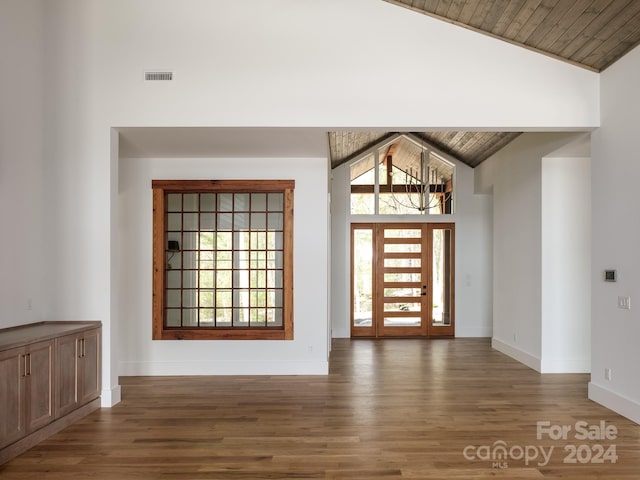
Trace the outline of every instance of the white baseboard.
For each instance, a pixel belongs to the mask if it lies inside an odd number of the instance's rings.
[[[323,361],[270,362],[196,362],[120,362],[120,376],[159,376],[182,375],[328,375],[328,361]]]
[[[494,337],[492,340],[492,348],[520,362],[538,372],[541,372],[541,363],[540,358],[534,356],[529,353],[517,348]]]
[[[350,338],[350,331],[348,327],[344,329],[342,325],[338,326],[333,325],[335,326],[332,326],[332,338]]]
[[[541,373],[591,373],[591,364],[590,359],[554,359],[550,361],[543,359],[541,367]]]
[[[459,324],[456,328],[455,337],[458,338],[491,338],[493,332],[492,326],[488,326],[484,327],[483,326],[473,327],[460,327]]]
[[[640,403],[617,393],[600,385],[590,382],[588,385],[588,398],[593,401],[600,404],[609,409],[631,420],[636,423],[640,424]]]
[[[110,408],[112,407],[121,401],[121,389],[120,385],[116,385],[110,389],[103,389],[101,392],[101,408]]]

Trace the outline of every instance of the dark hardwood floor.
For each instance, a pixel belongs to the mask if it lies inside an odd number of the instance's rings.
[[[0,468],[1,480],[140,479],[378,479],[410,478],[415,479],[640,479],[640,426],[586,399],[589,375],[541,375],[491,349],[489,339],[423,340],[334,340],[329,376],[254,377],[121,377],[123,402],[112,408],[99,410]],[[602,421],[609,438],[581,439],[583,429],[600,437]],[[564,438],[550,438],[564,426],[571,428]],[[548,427],[538,440],[537,422],[548,422]]]

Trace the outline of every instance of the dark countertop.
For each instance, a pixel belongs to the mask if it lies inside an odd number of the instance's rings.
[[[0,329],[0,351],[2,351],[32,343],[48,340],[57,337],[76,333],[93,328],[98,328],[102,325],[100,321],[47,321]]]

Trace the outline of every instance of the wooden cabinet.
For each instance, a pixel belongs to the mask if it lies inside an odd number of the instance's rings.
[[[0,418],[0,448],[10,444],[28,434],[48,424],[54,419],[53,398],[53,343],[49,341],[43,341],[19,348],[11,349],[0,353],[0,399],[4,411]]]
[[[23,377],[26,394],[26,433],[32,432],[48,424],[54,419],[53,396],[53,341],[44,341],[29,345],[26,349],[26,357],[24,361],[26,371]]]
[[[25,348],[14,348],[0,353],[0,402],[3,407],[3,412],[0,416],[0,449],[25,435],[26,430],[24,417],[25,407],[25,394],[23,386],[24,352],[25,354]]]
[[[56,339],[56,349],[58,356],[56,363],[56,378],[58,387],[56,391],[56,416],[61,416],[96,398],[100,395],[101,377],[101,334],[100,329],[91,329],[77,334],[60,337]]]
[[[101,387],[101,331],[100,322],[41,322],[41,323],[0,330],[0,464],[26,450],[99,406],[99,398]]]

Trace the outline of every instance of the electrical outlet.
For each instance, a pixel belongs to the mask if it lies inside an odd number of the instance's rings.
[[[628,296],[619,296],[618,299],[618,308],[623,309],[630,310],[630,297]]]
[[[605,368],[604,370],[604,374],[605,380],[610,381],[612,380],[612,372],[611,368]]]
[[[513,337],[514,342],[517,342],[518,340],[518,335],[519,334],[515,333],[514,332]]]

